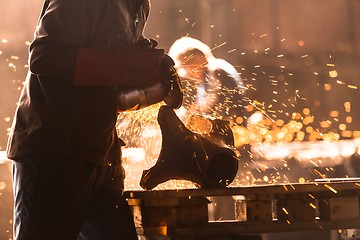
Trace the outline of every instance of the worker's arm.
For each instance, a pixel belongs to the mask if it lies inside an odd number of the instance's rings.
[[[165,54],[163,49],[157,49],[151,45],[147,45],[153,43],[146,39],[141,39],[124,49],[118,50],[112,50],[89,48],[79,48],[77,54],[73,84],[76,86],[121,86],[148,87],[153,85],[162,80],[163,71],[161,63]]]

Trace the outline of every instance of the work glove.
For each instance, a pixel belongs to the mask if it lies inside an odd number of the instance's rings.
[[[141,38],[125,49],[115,50],[92,48],[86,48],[80,47],[77,54],[75,72],[73,81],[73,85],[78,86],[116,86],[118,87],[125,86],[144,88],[152,86],[163,79],[163,66],[162,62],[165,55],[164,49],[156,49],[157,41],[145,38]]]

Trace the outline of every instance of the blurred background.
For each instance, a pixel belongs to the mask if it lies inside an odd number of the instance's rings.
[[[343,130],[356,130],[359,123],[358,89],[360,52],[360,17],[357,13],[360,9],[360,2],[355,0],[334,0],[330,2],[323,0],[297,0],[291,1],[279,0],[188,0],[153,0],[151,16],[144,35],[157,39],[160,46],[168,50],[175,40],[186,35],[201,40],[211,48],[215,57],[224,59],[233,64],[241,76],[248,89],[247,94],[251,100],[259,102],[270,114],[275,119],[292,120],[292,114],[297,112],[303,114],[303,109],[307,107],[315,118],[313,129],[321,127],[352,138],[352,134]],[[3,11],[0,17],[0,78],[2,85],[0,97],[0,151],[5,149],[7,130],[10,126],[22,83],[27,70],[28,45],[32,38],[42,3],[42,0],[32,0],[24,2],[17,0],[0,0],[0,6]],[[330,124],[319,125],[328,120]]]
[[[152,12],[144,35],[159,40],[159,46],[168,50],[175,40],[187,36],[201,40],[211,48],[215,57],[225,59],[235,67],[247,88],[246,95],[249,104],[246,109],[250,113],[261,111],[270,121],[266,129],[280,129],[293,121],[301,124],[299,128],[287,142],[296,141],[337,140],[350,140],[360,137],[360,108],[359,104],[360,51],[360,1],[354,0],[233,0],[152,0]],[[5,151],[8,130],[11,125],[16,105],[27,69],[28,46],[32,38],[42,4],[42,0],[0,0],[1,13],[0,18],[0,81],[2,86],[0,90],[0,151]],[[0,165],[0,239],[9,239],[11,235],[11,165],[6,162]]]

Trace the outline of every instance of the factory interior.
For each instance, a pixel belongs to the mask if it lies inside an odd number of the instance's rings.
[[[166,112],[159,121],[162,103],[136,111],[126,111],[119,113],[117,124],[118,135],[126,144],[122,150],[124,167],[126,172],[125,193],[133,212],[139,239],[185,240],[189,239],[234,240],[360,240],[360,80],[360,0],[172,0],[152,0],[150,16],[143,35],[155,40],[174,60],[184,93],[183,105],[174,114]],[[7,141],[19,97],[28,69],[29,48],[42,6],[43,0],[1,0],[0,8],[4,10],[0,16],[0,79],[2,86],[0,90],[0,240],[12,240],[13,208],[12,163],[6,156]],[[182,170],[176,162],[185,162],[198,151],[198,145],[191,149],[182,143],[182,125],[187,129],[185,138],[190,137],[212,140],[201,146],[210,153],[221,151],[222,156],[231,153],[229,159],[221,159],[212,166],[206,160],[203,167],[210,172],[205,180],[196,177],[190,167]],[[160,168],[165,179],[140,184],[143,172],[154,165],[160,154],[166,155],[170,165]],[[194,53],[183,57],[180,53],[196,48],[203,53],[201,62],[196,62]],[[192,81],[203,73],[202,83]],[[167,124],[172,132],[166,132],[161,124]],[[220,184],[211,182],[211,177],[221,180]],[[216,144],[219,139],[225,146]],[[230,181],[222,182],[223,177]]]

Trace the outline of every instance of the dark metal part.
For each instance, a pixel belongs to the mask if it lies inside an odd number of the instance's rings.
[[[162,147],[159,158],[153,167],[144,171],[141,179],[140,184],[144,189],[152,189],[158,185],[171,179],[184,180],[188,180],[200,187],[225,187],[233,181],[236,175],[238,168],[238,160],[234,151],[221,141],[216,142],[210,137],[194,133],[187,129],[170,107],[162,106],[159,111],[158,120],[162,134]]]

